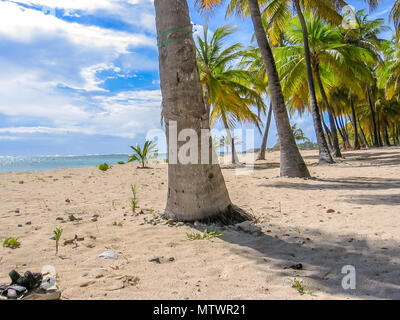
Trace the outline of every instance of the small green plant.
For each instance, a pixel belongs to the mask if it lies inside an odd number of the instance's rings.
[[[24,184],[24,181],[20,180],[22,181],[19,181],[19,184]]]
[[[131,204],[132,212],[135,213],[137,205],[138,205],[138,201],[136,191],[136,185],[131,185],[132,196],[131,200]]]
[[[218,233],[218,234],[214,231],[208,231],[206,228],[203,233],[204,234],[198,233],[186,233],[187,239],[192,241],[193,240],[203,240],[220,237],[222,236],[222,233]]]
[[[156,144],[154,141],[150,141],[146,140],[142,149],[137,143],[136,147],[131,146],[129,147],[133,149],[134,153],[135,154],[129,155],[130,159],[126,162],[130,162],[139,161],[141,164],[142,168],[145,168],[148,161],[149,160],[156,157],[158,151],[156,148]]]
[[[55,234],[56,248],[56,255],[58,255],[59,240],[60,240],[63,230],[62,228],[57,228],[52,232]]]
[[[115,200],[112,200],[112,206],[114,210],[115,208]]]
[[[303,282],[297,279],[298,278],[291,279],[289,278],[292,284],[292,287],[296,289],[301,295],[307,294],[312,295],[316,292],[314,291],[307,291],[308,289],[308,287],[302,283]]]
[[[112,167],[110,166],[106,163],[102,164],[101,164],[98,166],[99,170],[104,171],[106,171]]]
[[[117,163],[121,165],[124,164],[126,163],[123,161],[120,161]]]
[[[120,222],[115,221],[111,224],[114,226],[117,226],[122,227],[122,223]]]
[[[7,247],[12,249],[16,249],[16,248],[20,247],[21,243],[17,240],[20,238],[7,237],[3,242],[3,247]]]

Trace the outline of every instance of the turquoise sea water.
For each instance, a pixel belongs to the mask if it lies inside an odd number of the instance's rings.
[[[129,159],[127,155],[88,155],[86,156],[30,156],[32,157],[24,156],[0,156],[0,172],[21,171],[37,171],[57,169],[70,168],[93,167],[103,163],[107,163],[112,165],[116,164],[120,161],[126,161]]]

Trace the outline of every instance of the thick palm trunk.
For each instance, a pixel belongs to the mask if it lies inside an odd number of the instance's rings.
[[[358,132],[357,125],[357,119],[354,104],[354,100],[352,96],[350,98],[352,114],[352,120],[354,131],[354,150],[358,150],[360,149],[360,145]]]
[[[201,144],[198,137],[198,160],[184,165],[176,155],[179,149],[185,142],[180,141],[176,142],[174,136],[174,129],[179,133],[183,129],[192,129],[200,138],[202,129],[209,129],[208,116],[203,98],[202,88],[196,58],[195,44],[191,32],[191,24],[188,6],[186,0],[155,0],[156,18],[157,31],[159,35],[159,62],[162,97],[162,114],[166,125],[168,148],[168,197],[164,215],[168,218],[185,221],[201,220],[228,223],[239,221],[243,221],[248,218],[243,211],[232,205],[219,164],[211,163],[201,165]],[[211,139],[204,139],[209,141],[209,161],[213,152]]]
[[[317,65],[315,69],[316,76],[321,93],[323,99],[327,109],[328,113],[332,136],[332,141],[333,151],[334,157],[340,157],[341,159],[342,155],[340,149],[338,137],[337,130],[334,119],[334,112],[328,100],[325,89],[323,85],[322,80],[320,74],[319,66]]]
[[[299,151],[291,128],[287,111],[278,74],[271,48],[268,42],[262,22],[258,0],[248,0],[252,21],[257,41],[267,73],[271,100],[272,105],[280,142],[280,175],[291,177],[310,177],[309,172]]]
[[[265,130],[263,137],[261,146],[260,151],[258,155],[257,160],[265,160],[266,149],[268,138],[270,127],[272,116],[272,103],[269,108]]]
[[[372,118],[373,128],[374,145],[375,147],[379,147],[378,131],[377,126],[375,113],[375,109],[372,102],[371,94],[369,86],[367,88],[367,92],[368,100]]]
[[[308,36],[307,26],[300,5],[299,0],[293,0],[296,8],[297,13],[299,17],[302,28],[304,45],[305,54],[305,58],[307,73],[308,85],[310,96],[310,101],[314,125],[315,130],[318,144],[319,148],[319,163],[334,163],[331,155],[324,135],[323,130],[319,109],[316,97],[314,80],[313,77],[312,66],[309,43]]]

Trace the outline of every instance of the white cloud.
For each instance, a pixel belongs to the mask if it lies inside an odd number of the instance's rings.
[[[10,38],[16,41],[28,43],[33,41],[42,36],[51,34],[55,35],[59,38],[65,37],[75,43],[83,46],[108,47],[112,47],[119,53],[126,53],[128,48],[142,46],[155,47],[155,39],[143,34],[136,34],[106,29],[95,26],[86,26],[78,23],[66,22],[52,15],[47,15],[41,11],[25,8],[14,3],[6,2],[0,2],[0,35],[6,38]]]
[[[107,79],[128,79],[137,77],[135,70],[156,70],[158,66],[157,60],[153,61],[147,56],[149,51],[156,50],[155,37],[147,35],[141,31],[127,32],[80,24],[79,19],[80,11],[90,12],[101,11],[104,16],[117,15],[117,9],[124,5],[152,4],[149,0],[112,1],[108,0],[62,0],[29,0],[9,2],[0,1],[0,80],[0,119],[4,119],[0,133],[0,140],[14,140],[35,134],[62,135],[68,133],[97,134],[128,138],[160,126],[160,117],[161,95],[160,90],[131,90],[114,93],[106,90],[103,85]],[[150,30],[154,28],[154,19],[148,11],[126,11],[122,12],[141,26],[140,30]],[[76,17],[78,22],[69,22],[32,8],[25,8],[17,3],[63,9],[63,14]],[[147,49],[146,54],[142,53],[143,47]]]

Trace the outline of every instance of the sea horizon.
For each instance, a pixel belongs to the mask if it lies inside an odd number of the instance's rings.
[[[77,155],[51,155],[19,156],[0,156],[0,173],[9,172],[33,172],[51,170],[62,169],[77,168],[94,167],[104,163],[111,165],[117,165],[121,160],[125,162],[129,160],[128,154],[123,153],[119,154],[99,154]],[[166,154],[159,153],[156,159],[161,160],[166,159]]]

